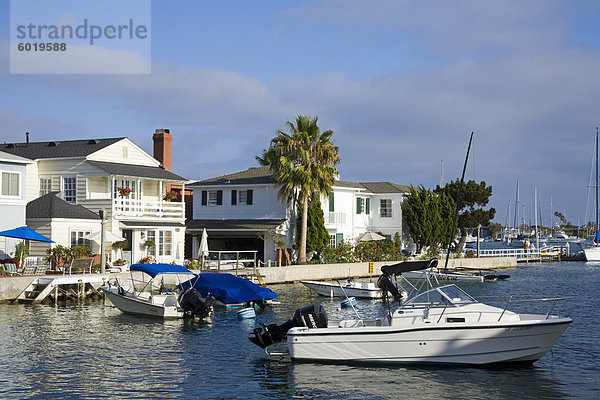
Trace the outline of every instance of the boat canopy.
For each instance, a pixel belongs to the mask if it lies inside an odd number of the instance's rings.
[[[408,300],[403,306],[404,307],[419,305],[426,305],[443,306],[452,305],[457,306],[463,304],[478,302],[464,291],[454,284],[451,284],[431,289],[418,295],[413,298]]]
[[[157,275],[162,274],[190,274],[194,275],[194,273],[183,266],[170,264],[134,264],[130,266],[130,271],[140,271],[145,273],[149,275],[153,278]]]
[[[391,265],[382,266],[381,269],[382,272],[387,275],[395,275],[400,274],[405,272],[416,271],[425,269],[430,268],[435,268],[439,261],[434,258],[429,260],[423,261],[405,261],[397,264]]]
[[[194,284],[194,287],[205,299],[209,294],[217,300],[225,304],[234,304],[245,303],[251,301],[266,300],[276,298],[277,294],[270,289],[259,286],[248,280],[226,273],[202,273]]]

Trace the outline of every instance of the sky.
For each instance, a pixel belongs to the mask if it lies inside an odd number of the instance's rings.
[[[520,191],[519,217],[532,225],[535,221],[534,190],[538,199],[538,222],[548,225],[552,211],[560,211],[573,224],[593,220],[593,197],[590,193],[596,126],[600,125],[600,1],[448,1],[329,0],[299,1],[151,1],[151,73],[114,75],[51,75],[11,74],[9,67],[9,0],[0,0],[0,142],[23,142],[27,130],[32,141],[126,136],[151,154],[153,130],[168,127],[173,135],[173,172],[193,180],[210,178],[257,166],[256,158],[285,123],[299,114],[317,116],[321,130],[334,130],[333,141],[340,149],[340,178],[349,182],[384,181],[431,188],[460,176],[471,131],[475,133],[465,179],[487,182],[494,189],[490,204],[497,209],[495,222],[513,225],[517,180]]]

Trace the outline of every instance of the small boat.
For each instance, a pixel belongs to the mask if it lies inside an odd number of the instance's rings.
[[[408,299],[392,313],[389,307],[386,315],[378,319],[365,319],[329,320],[322,305],[314,304],[296,310],[292,318],[280,325],[272,324],[256,328],[249,337],[250,341],[268,351],[268,346],[286,340],[290,359],[316,362],[406,364],[414,363],[482,365],[502,363],[533,363],[549,351],[572,322],[571,318],[549,314],[559,298],[538,300],[551,302],[547,314],[518,314],[507,309],[511,302],[505,302],[502,308],[481,303],[454,284],[431,287],[425,283],[421,287],[414,287]],[[423,270],[438,264],[436,259],[428,261],[404,262],[395,265],[382,267],[382,283],[389,282],[395,277],[407,272]]]
[[[482,282],[487,281],[504,280],[509,278],[510,276],[506,274],[499,274],[494,271],[489,273],[479,272],[464,272],[448,271],[442,272],[442,270],[437,270],[433,271],[412,271],[403,274],[403,277],[409,279],[423,279],[427,276],[440,282],[465,281],[477,281]]]
[[[206,317],[211,313],[213,298],[201,298],[200,294],[192,286],[198,276],[183,266],[167,264],[135,264],[130,267],[131,277],[130,282],[121,282],[117,277],[107,282],[107,285],[100,288],[115,306],[124,313],[134,314],[165,318],[197,317],[201,319]],[[134,279],[134,272],[141,272],[142,281]],[[147,275],[150,279],[146,280]]]
[[[254,309],[254,307],[247,307],[249,308],[244,308],[236,312],[236,315],[239,320],[246,319],[256,318],[256,313]]]
[[[301,281],[302,284],[319,294],[319,295],[331,297],[346,297],[348,296],[360,298],[380,298],[382,295],[382,291],[375,283],[369,282],[358,282],[351,279],[347,279],[339,282],[309,281]]]
[[[264,309],[266,302],[277,297],[277,294],[269,288],[262,287],[248,280],[226,273],[201,273],[193,284],[193,288],[200,294],[202,298],[212,297],[215,301],[215,305],[226,306],[243,304],[248,306],[257,305]]]
[[[354,297],[349,297],[347,298],[341,302],[341,307],[349,307],[356,306],[357,304],[357,299]]]

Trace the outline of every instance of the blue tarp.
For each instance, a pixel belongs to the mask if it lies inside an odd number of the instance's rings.
[[[596,232],[596,242],[600,242],[600,230],[597,229]]]
[[[190,274],[194,275],[194,273],[186,268],[182,266],[178,265],[166,264],[133,264],[130,268],[131,271],[140,271],[145,273],[149,275],[153,278],[157,275],[162,274]]]
[[[277,294],[270,289],[259,286],[250,281],[230,274],[222,273],[204,273],[199,276],[193,287],[200,293],[202,297],[206,298],[208,294],[212,295],[215,299],[225,304],[232,304],[245,303],[251,301],[264,300],[276,298]]]

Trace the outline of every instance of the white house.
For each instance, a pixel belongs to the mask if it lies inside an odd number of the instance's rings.
[[[126,137],[60,141],[13,143],[0,145],[0,150],[35,161],[27,166],[26,177],[27,183],[26,200],[31,201],[55,191],[64,202],[84,207],[97,216],[100,210],[104,211],[106,230],[127,239],[130,247],[122,254],[133,263],[150,254],[162,262],[182,262],[185,231],[185,206],[183,200],[167,201],[164,196],[173,184],[183,188],[187,180],[170,172],[171,144],[172,137],[168,129],[159,129],[154,135],[154,153],[161,157],[160,161],[151,156]],[[46,216],[37,209],[31,220],[36,227],[44,229],[40,224],[46,218],[45,229],[57,243],[67,246],[79,244],[89,246],[95,254],[99,252],[99,244],[84,240],[83,236],[99,229],[96,221],[92,218],[79,218],[87,221],[74,224],[73,220],[55,213],[55,209],[46,207]],[[121,250],[112,250],[108,242],[111,259],[121,257]],[[44,246],[37,246],[32,255],[43,255]],[[84,215],[71,209],[65,214]],[[46,204],[52,199],[46,198]]]
[[[0,151],[0,231],[16,228],[25,225],[26,221],[26,191],[27,165],[32,164],[31,160],[8,153]],[[14,253],[14,249],[19,240],[0,236],[0,259],[10,257],[10,253]]]
[[[193,219],[186,223],[187,233],[192,241],[192,257],[197,258],[201,232],[206,229],[209,236],[209,250],[257,250],[260,260],[275,260],[276,249],[281,245],[285,248],[291,248],[294,242],[295,228],[295,214],[293,210],[278,199],[278,189],[268,167],[258,167],[239,172],[197,182],[187,185],[194,190]],[[321,199],[325,220],[325,225],[330,235],[330,245],[335,246],[343,240],[355,241],[358,236],[368,231],[380,232],[390,239],[397,233],[403,237],[401,204],[404,194],[408,192],[408,187],[387,182],[377,182],[359,183],[336,181],[333,187],[333,194],[328,198]],[[284,242],[277,245],[278,238]]]

